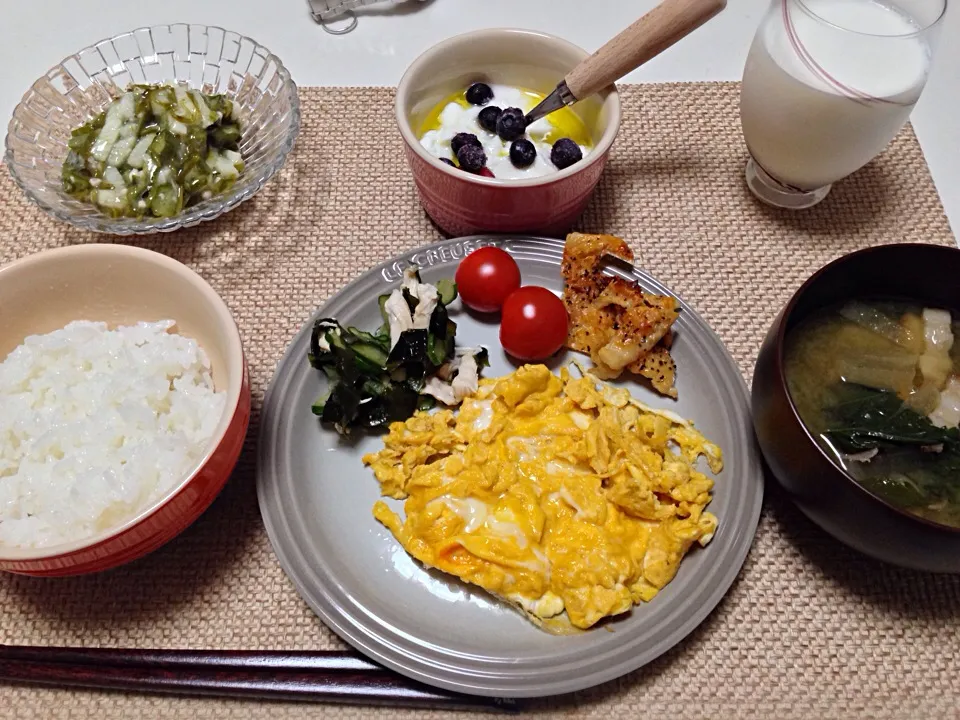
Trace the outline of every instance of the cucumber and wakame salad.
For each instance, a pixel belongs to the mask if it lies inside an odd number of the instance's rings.
[[[334,318],[320,318],[313,325],[308,358],[313,367],[323,372],[328,381],[327,393],[312,405],[312,411],[324,424],[332,424],[340,434],[349,434],[353,428],[376,428],[407,419],[417,411],[431,409],[438,400],[446,404],[455,404],[466,394],[476,390],[478,372],[489,363],[484,348],[457,348],[455,343],[456,323],[449,318],[447,308],[457,297],[456,284],[449,280],[440,280],[436,286],[424,284],[414,269],[405,272],[401,287],[378,298],[384,323],[374,333],[343,326]]]
[[[176,216],[186,208],[225,192],[234,184],[244,167],[240,152],[241,131],[230,99],[175,85],[131,85],[123,95],[113,101],[99,116],[71,132],[69,152],[62,168],[63,189],[73,197],[93,205],[110,217],[167,218]]]

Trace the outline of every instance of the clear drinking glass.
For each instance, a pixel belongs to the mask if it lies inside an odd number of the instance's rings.
[[[926,82],[947,0],[773,0],[753,40],[744,70],[740,104],[742,128],[750,154],[746,172],[748,186],[760,200],[779,207],[801,209],[813,206],[827,196],[833,183],[856,171],[880,153],[905,124]]]

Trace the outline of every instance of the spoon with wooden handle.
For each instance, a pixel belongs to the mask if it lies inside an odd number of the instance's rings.
[[[667,0],[632,24],[571,70],[551,94],[526,115],[525,120],[527,125],[557,110],[570,105],[608,86],[682,39],[724,9],[727,0]]]

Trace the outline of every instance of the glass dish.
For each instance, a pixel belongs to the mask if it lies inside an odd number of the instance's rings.
[[[4,160],[15,181],[29,199],[55,218],[87,230],[122,235],[168,232],[216,218],[256,194],[283,165],[294,145],[300,124],[300,108],[296,85],[277,56],[254,40],[218,27],[178,24],[140,28],[97,43],[63,60],[33,84],[16,108],[8,127]],[[246,166],[231,190],[193,206],[172,218],[109,218],[92,205],[81,202],[62,191],[61,166],[67,154],[71,131],[99,114],[132,83],[158,84],[175,82],[210,94],[221,93],[232,99],[242,128],[241,155]]]

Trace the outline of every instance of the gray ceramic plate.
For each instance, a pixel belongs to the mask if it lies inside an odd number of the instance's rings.
[[[708,548],[695,550],[684,560],[677,576],[653,601],[602,627],[576,636],[555,637],[542,631],[480,590],[421,567],[408,556],[387,530],[374,520],[370,510],[379,496],[377,482],[360,457],[382,445],[377,435],[343,443],[333,431],[321,427],[309,408],[326,383],[306,362],[312,320],[304,326],[279,364],[263,410],[258,473],[258,496],[264,521],[278,559],[303,598],[328,626],[360,651],[387,666],[426,683],[466,693],[512,697],[544,696],[582,689],[618,677],[656,658],[690,633],[720,601],[741,568],[758,524],[763,488],[761,465],[754,442],[746,387],[736,365],[710,327],[683,303],[673,351],[678,365],[679,402],[662,398],[639,384],[628,383],[633,395],[653,405],[669,407],[690,419],[725,452],[725,468],[716,480],[715,497],[709,509],[719,517],[719,529]],[[416,262],[426,283],[451,276],[464,253],[484,244],[498,244],[517,258],[525,284],[537,284],[561,291],[562,240],[475,237],[439,242],[376,267],[335,295],[315,316],[336,316],[343,324],[373,329],[381,324],[377,297],[396,285],[405,262]],[[489,378],[516,368],[499,347],[497,322],[480,320],[463,311],[455,312],[458,344],[490,348]],[[667,289],[640,271],[631,274],[648,290],[667,294]],[[610,270],[631,278],[628,270]]]

